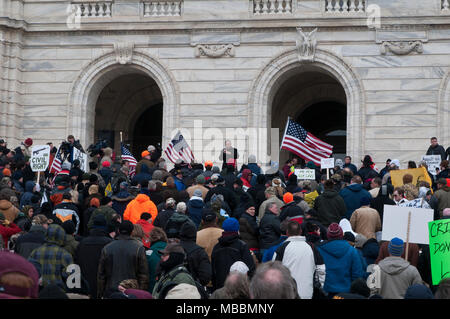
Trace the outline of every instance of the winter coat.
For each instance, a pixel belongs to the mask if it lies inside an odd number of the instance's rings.
[[[203,247],[196,244],[196,238],[197,232],[195,227],[190,223],[186,223],[188,224],[183,225],[180,231],[180,243],[184,250],[186,254],[187,264],[187,268],[195,280],[199,281],[201,285],[206,285],[210,282],[212,274],[211,264],[208,255]]]
[[[102,177],[106,185],[106,186],[110,183],[113,176],[113,171],[108,167],[103,167],[102,169],[98,170],[98,172]]]
[[[116,213],[111,207],[107,206],[100,206],[99,208],[95,209],[92,213],[87,226],[89,231],[93,228],[93,225],[95,217],[99,214],[103,214],[107,222],[107,225],[111,225],[112,223],[112,218]]]
[[[281,209],[281,211],[279,217],[281,222],[285,220],[286,218],[297,217],[301,217],[301,220],[304,216],[304,213],[302,209],[298,205],[295,201],[293,201],[289,203],[284,205]]]
[[[160,212],[155,219],[154,218],[153,224],[155,227],[159,227],[163,229],[165,229],[167,223],[170,218],[175,212],[175,210],[168,208],[170,209],[165,209]]]
[[[13,221],[18,217],[19,213],[20,212],[18,208],[13,205],[10,201],[6,200],[0,200],[0,213],[2,213],[4,215],[5,219],[11,222],[15,222]]]
[[[196,241],[197,245],[198,245],[204,248],[207,254],[210,261],[211,261],[211,257],[212,251],[214,247],[218,242],[219,238],[222,236],[223,230],[223,229],[216,227],[207,227],[197,232],[197,236]]]
[[[267,209],[264,215],[260,222],[260,249],[266,249],[274,245],[278,240],[281,234],[280,225],[280,221],[279,217]]]
[[[382,195],[381,192],[381,188],[379,193],[377,197],[370,200],[370,208],[377,210],[380,216],[380,221],[382,225],[383,223],[384,205],[396,205],[396,203],[387,195]]]
[[[201,197],[192,196],[190,200],[188,201],[187,206],[187,211],[188,215],[192,221],[193,221],[196,226],[197,230],[198,229],[202,219],[202,213],[204,205],[204,203]]]
[[[380,273],[380,281],[381,285],[379,293],[384,299],[404,299],[405,292],[411,285],[418,284],[422,284],[422,279],[416,267],[412,266],[409,262],[400,257],[390,256],[380,261],[379,266],[381,270]]]
[[[156,269],[159,262],[162,256],[159,251],[164,249],[167,245],[167,243],[162,241],[156,241],[158,242],[151,243],[151,245],[150,249],[146,251],[146,258],[148,263],[149,277],[149,285],[148,290],[150,293],[153,292],[154,287],[156,283]]]
[[[375,264],[375,262],[378,256],[380,248],[380,246],[377,240],[375,239],[369,239],[364,244],[361,249],[363,257],[365,258],[367,266],[368,265]]]
[[[245,212],[244,212],[239,220],[240,228],[239,227],[240,238],[247,244],[249,248],[254,248],[259,249],[259,228],[256,221],[256,217],[252,216]]]
[[[124,212],[123,218],[130,221],[134,224],[139,220],[142,213],[146,212],[152,215],[152,220],[154,221],[158,215],[158,211],[156,205],[152,202],[148,196],[140,193],[137,197],[128,204]]]
[[[357,175],[359,175],[364,183],[367,183],[370,178],[370,180],[376,177],[379,177],[379,175],[373,168],[369,167],[363,167],[358,170]]]
[[[8,242],[11,236],[12,236],[22,231],[20,227],[19,227],[15,224],[11,222],[8,226],[4,226],[4,225],[0,223],[0,234],[3,240],[4,245],[4,249],[8,247]]]
[[[186,215],[182,213],[176,212],[174,212],[167,221],[164,228],[163,228],[166,233],[168,238],[180,238],[180,233],[182,228],[185,223],[191,223],[195,228],[195,225],[190,218]]]
[[[80,220],[78,207],[72,202],[66,202],[64,201],[54,207],[53,211],[53,215],[57,218],[63,223],[68,220],[72,220],[74,223],[76,228],[75,233],[79,233],[78,232],[80,225]]]
[[[172,178],[174,178],[174,182],[178,191],[182,191],[186,189],[186,185],[184,184],[182,180],[181,180],[175,176]]]
[[[150,248],[150,244],[149,237],[150,233],[154,227],[153,224],[146,220],[141,219],[136,222],[137,225],[140,225],[145,235],[145,238],[142,239],[143,244],[146,248]]]
[[[31,205],[31,199],[33,196],[34,195],[33,190],[36,184],[34,181],[27,181],[25,184],[25,191],[20,200],[20,209],[27,205]]]
[[[265,190],[266,189],[264,184],[254,184],[256,185],[252,187],[247,190],[247,193],[251,195],[255,204],[255,209],[258,214],[259,210],[259,209],[262,203],[266,200],[264,192]]]
[[[202,192],[202,197],[203,201],[205,199],[207,194],[209,190],[209,189],[202,185],[198,184],[197,185],[193,185],[187,188],[186,190],[191,198],[192,197],[194,192],[196,189],[200,189]]]
[[[264,251],[261,262],[267,262],[272,260],[275,252],[285,241],[288,237],[285,235],[281,235],[279,239],[275,244]]]
[[[352,212],[357,209],[361,207],[360,201],[362,197],[367,197],[370,202],[371,197],[370,193],[364,189],[362,184],[351,184],[340,191],[339,194],[344,200],[347,210],[345,216],[346,219],[350,220]]]
[[[189,272],[184,265],[180,264],[172,268],[170,271],[162,273],[159,279],[155,284],[152,294],[153,299],[163,299],[162,292],[166,291],[166,287],[168,287],[173,284],[176,285],[183,284],[187,284],[195,286],[196,284],[192,276]]]
[[[97,280],[97,297],[100,298],[110,289],[117,289],[120,282],[126,279],[136,279],[139,285],[139,289],[147,290],[149,281],[148,266],[144,246],[139,242],[129,236],[119,235],[118,239],[106,245],[102,250],[99,264]]]
[[[135,197],[130,194],[127,190],[121,190],[116,194],[112,196],[112,208],[122,217],[127,206]]]
[[[426,153],[426,155],[439,155],[441,156],[441,160],[445,160],[446,158],[446,152],[444,148],[440,145],[439,144],[434,147],[430,145]]]
[[[409,243],[408,258],[408,262],[412,265],[416,267],[417,267],[419,258],[419,251],[420,249],[418,245],[414,243]],[[380,243],[379,249],[378,256],[376,259],[375,263],[378,264],[384,259],[390,256],[388,249],[388,247],[389,242],[385,241]],[[405,258],[405,253],[406,247],[400,257]]]
[[[137,164],[135,169],[136,175],[140,174],[143,170],[143,167],[146,166],[146,172],[144,168],[145,173],[148,173],[150,168],[154,167],[154,163],[151,161],[145,158],[142,158]],[[152,178],[150,177],[148,180],[149,180]]]
[[[85,278],[89,285],[89,295],[93,298],[97,298],[97,279],[98,267],[102,250],[105,246],[113,241],[113,239],[109,237],[105,229],[94,228],[89,233],[89,235],[81,240],[77,248],[75,255],[75,262],[80,266],[82,278]]]
[[[350,222],[353,231],[360,234],[364,235],[368,239],[372,238],[376,238],[376,232],[381,231],[382,226],[380,217],[377,211],[367,206],[364,206],[356,210],[355,210],[351,217]]]
[[[162,192],[160,191],[155,191],[149,190],[149,192],[148,196],[149,196],[151,201],[157,206],[162,203],[164,202],[164,197],[163,199]]]
[[[249,269],[248,275],[252,276],[256,268],[254,261],[250,252],[249,248],[245,242],[239,239],[239,235],[236,233],[223,233],[218,242],[214,247],[211,255],[212,277],[212,282],[214,290],[222,288],[230,269],[234,262],[241,261],[245,263]]]
[[[23,234],[18,237],[14,248],[14,252],[18,254],[27,259],[32,251],[37,248],[43,245],[45,241],[46,230],[43,226],[39,225],[32,225],[28,233]]]
[[[149,181],[150,180],[152,179],[152,175],[149,172],[149,168],[148,164],[143,163],[144,164],[141,164],[141,168],[139,174],[136,166],[136,175],[133,177],[132,182],[136,182],[139,184],[140,184],[145,180]],[[140,162],[137,164],[141,163],[142,162]]]
[[[339,223],[341,219],[345,217],[346,209],[346,205],[344,199],[334,190],[325,190],[322,194],[317,197],[314,202],[314,207],[317,212],[317,217],[318,221],[326,227],[333,223]]]
[[[434,195],[438,201],[438,208],[440,217],[442,218],[443,214],[443,210],[450,207],[450,187],[446,186],[444,186],[444,187],[436,191]]]
[[[329,293],[350,292],[351,283],[358,278],[364,278],[364,270],[362,269],[361,260],[359,255],[355,248],[350,245],[346,240],[333,240],[316,244],[316,246],[325,263],[326,269],[326,277],[324,286],[324,290]]]
[[[66,234],[64,230],[61,226],[52,224],[48,227],[46,235],[46,240],[44,244],[38,248],[34,249],[30,254],[28,259],[39,264],[42,276],[42,285],[45,287],[50,284],[55,284],[61,287],[65,287],[65,279],[67,275],[66,268],[73,263],[73,256],[63,248],[65,241]]]
[[[269,197],[269,198],[262,202],[259,208],[258,215],[258,219],[261,221],[266,211],[266,209],[270,203],[275,202],[280,210],[284,206],[284,202],[274,195],[273,195]]]

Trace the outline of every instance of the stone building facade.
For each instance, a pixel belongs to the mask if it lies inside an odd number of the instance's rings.
[[[190,141],[195,154],[212,141],[218,128],[227,137],[226,129],[235,129],[232,138],[242,154],[241,163],[257,147],[264,148],[272,161],[283,161],[290,155],[278,148],[288,116],[297,120],[308,130],[334,145],[338,155],[350,154],[356,163],[367,153],[380,165],[388,158],[398,158],[403,164],[410,160],[419,160],[429,146],[429,137],[434,136],[447,148],[450,143],[449,111],[450,105],[450,0],[171,0],[0,0],[0,137],[7,139],[10,145],[17,145],[27,137],[32,137],[36,144],[52,141],[56,144],[72,133],[86,146],[104,137],[118,147],[121,133],[137,153],[147,144],[160,142],[164,148],[178,128],[192,135]],[[268,137],[257,142],[248,137],[248,128],[257,128]]]

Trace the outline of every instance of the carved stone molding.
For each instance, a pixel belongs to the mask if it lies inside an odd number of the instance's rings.
[[[304,33],[301,27],[297,27],[297,32],[298,30],[299,37],[296,41],[296,45],[298,56],[299,61],[309,61],[313,62],[317,45],[317,41],[315,37],[316,32],[317,28],[308,33]]]
[[[196,44],[195,47],[195,56],[198,57],[209,57],[213,58],[224,57],[234,57],[235,55],[235,46],[239,44],[229,43],[231,44]]]
[[[116,61],[120,64],[130,64],[132,60],[133,56],[134,44],[133,42],[121,42],[119,43],[114,43],[114,50],[116,57]]]
[[[381,45],[380,50],[381,54],[385,55],[389,51],[396,55],[407,55],[414,51],[418,53],[423,53],[423,45],[421,41],[398,41],[394,42],[384,41]]]

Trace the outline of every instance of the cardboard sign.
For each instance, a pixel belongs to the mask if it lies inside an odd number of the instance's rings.
[[[321,161],[321,169],[334,168],[334,158],[322,158]]]
[[[296,169],[295,168],[294,173],[300,181],[301,180],[315,180],[315,170],[311,169]]]
[[[432,281],[432,285],[438,285],[442,279],[450,277],[450,219],[442,219],[444,220],[439,220],[428,223],[429,231],[429,244],[431,265]]]
[[[90,172],[89,171],[88,156],[87,154],[82,152],[78,149],[74,147],[73,150],[73,160],[74,160],[78,159],[80,162],[80,169],[86,173]]]
[[[48,168],[50,160],[50,146],[48,145],[36,145],[32,147],[32,151],[30,161],[30,165],[33,172],[40,172],[44,171]]]
[[[436,170],[437,169],[435,168],[440,169],[441,157],[440,155],[426,155],[422,156],[422,161],[425,161],[428,167],[428,171],[433,175],[437,175]]]
[[[433,209],[429,209],[406,207],[402,207],[391,205],[384,205],[383,223],[382,230],[382,241],[390,241],[392,238],[397,237],[401,239],[406,243],[408,236],[408,228],[409,212],[411,212],[409,235],[409,242],[419,244],[428,244],[429,242],[428,222],[433,221],[434,213]]]

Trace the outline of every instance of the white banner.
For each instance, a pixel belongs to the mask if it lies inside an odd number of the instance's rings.
[[[311,169],[296,169],[295,168],[294,173],[300,181],[301,180],[315,180],[315,170]]]
[[[50,160],[50,146],[48,145],[36,145],[32,147],[32,151],[30,161],[30,165],[33,172],[40,172],[44,171],[48,168]]]
[[[334,168],[334,158],[322,158],[321,161],[321,169]]]
[[[78,149],[74,147],[73,150],[73,160],[74,160],[78,159],[80,162],[80,169],[86,173],[90,172],[89,171],[88,159],[88,155],[87,154],[82,152]]]
[[[433,175],[437,175],[436,170],[436,168],[440,169],[441,157],[440,155],[425,155],[423,156],[422,157],[422,161],[425,161],[428,167],[428,171]]]

